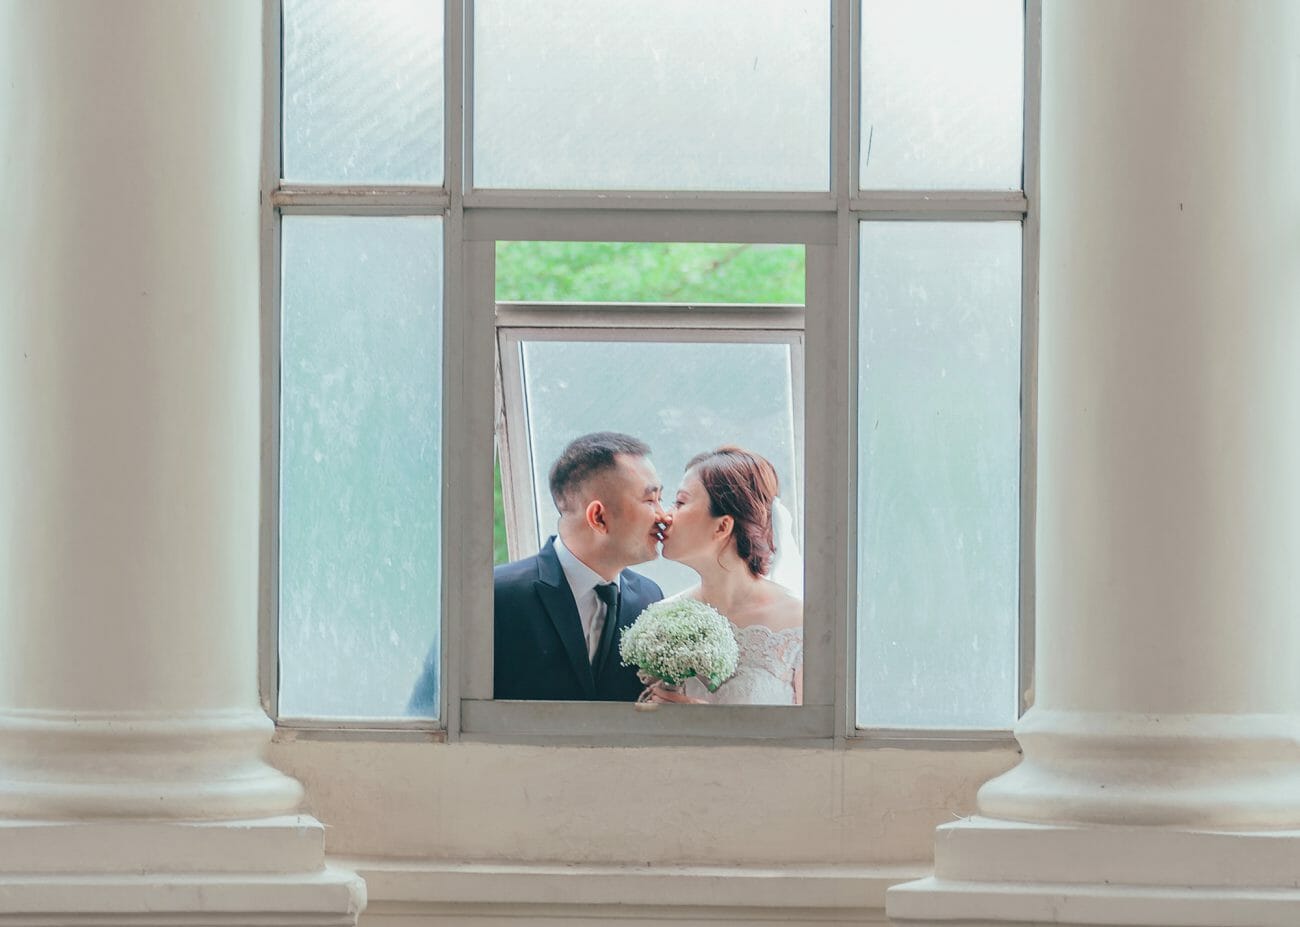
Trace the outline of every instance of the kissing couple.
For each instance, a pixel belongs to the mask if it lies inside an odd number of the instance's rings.
[[[662,557],[684,564],[698,574],[699,583],[679,594],[709,604],[730,622],[739,644],[738,672],[712,694],[696,679],[688,679],[684,692],[652,689],[654,700],[703,703],[796,705],[802,702],[803,609],[801,599],[771,578],[780,533],[784,555],[795,553],[791,531],[778,529],[777,521],[790,522],[778,498],[778,478],[771,463],[755,453],[730,445],[699,454],[688,463],[671,503],[664,505],[661,482],[644,442],[623,433],[599,432],[573,439],[549,470],[549,489],[559,514],[558,531],[536,555],[494,568],[494,695],[495,699],[635,701],[644,689],[635,667],[621,666],[617,638],[649,604],[664,598],[659,585],[629,567]]]

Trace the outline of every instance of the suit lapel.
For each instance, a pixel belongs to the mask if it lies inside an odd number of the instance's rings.
[[[649,604],[643,578],[638,575],[624,571],[622,588],[623,594],[620,609],[620,617],[625,620],[626,625],[631,625],[640,614]]]
[[[595,693],[595,683],[579,616],[574,598],[554,550],[553,542],[549,541],[538,555],[539,578],[534,584],[534,588],[550,621],[553,625],[565,650],[569,662],[587,697],[593,697]]]

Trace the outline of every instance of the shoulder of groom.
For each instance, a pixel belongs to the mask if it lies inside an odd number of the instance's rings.
[[[496,566],[493,570],[494,585],[509,584],[531,579],[536,579],[538,574],[538,567],[536,555]]]

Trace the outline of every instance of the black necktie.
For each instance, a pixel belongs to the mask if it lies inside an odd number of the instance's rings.
[[[598,597],[606,606],[606,614],[599,641],[592,663],[593,673],[599,675],[617,624],[619,600],[619,586],[612,582],[598,585],[594,589]]]

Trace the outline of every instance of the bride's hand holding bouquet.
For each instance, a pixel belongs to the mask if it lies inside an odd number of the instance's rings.
[[[661,701],[695,702],[680,690],[687,678],[697,677],[711,693],[736,672],[739,653],[738,645],[729,622],[711,606],[691,598],[679,597],[652,603],[623,633],[618,647],[623,666],[638,666],[640,679],[648,686],[638,699],[637,708],[654,708]]]

